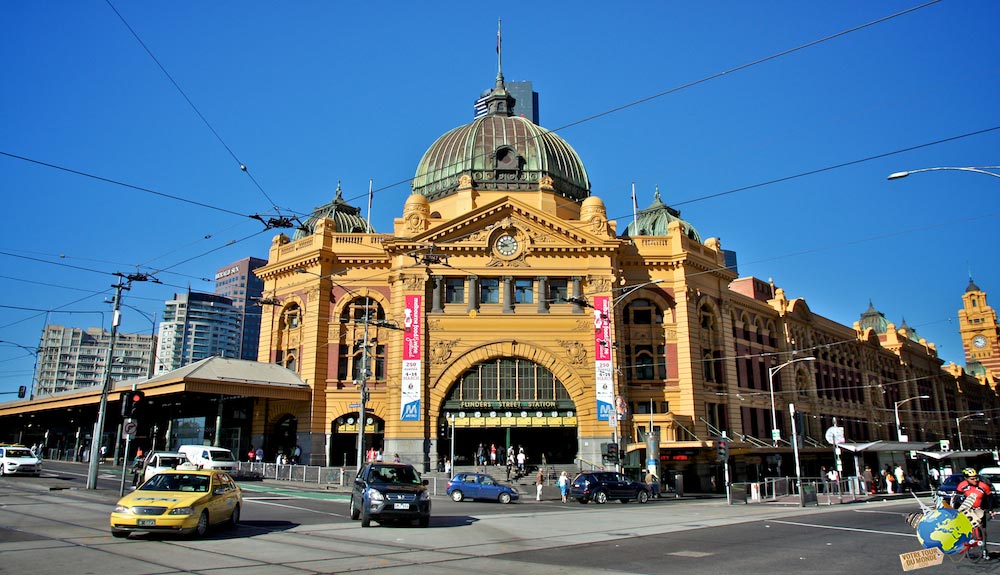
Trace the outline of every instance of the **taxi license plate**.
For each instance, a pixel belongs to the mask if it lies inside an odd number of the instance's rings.
[[[408,510],[410,507],[408,503],[395,503],[394,505],[394,509],[401,510]]]
[[[155,526],[157,522],[153,519],[140,519],[138,520],[137,521],[137,525],[141,527],[144,526]]]

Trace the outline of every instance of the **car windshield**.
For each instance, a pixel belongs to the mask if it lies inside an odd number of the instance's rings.
[[[206,492],[209,490],[210,478],[206,475],[202,475],[171,473],[163,473],[156,475],[140,487],[140,490],[147,491],[201,492]]]
[[[175,467],[187,461],[185,457],[169,456],[161,457],[157,460],[159,461],[154,461],[154,466],[159,467]]]
[[[227,451],[217,451],[213,450],[210,455],[213,461],[224,462],[235,462],[235,459],[231,452]]]
[[[415,471],[412,467],[404,466],[394,467],[375,467],[371,469],[370,481],[374,483],[390,483],[419,484],[420,480]]]

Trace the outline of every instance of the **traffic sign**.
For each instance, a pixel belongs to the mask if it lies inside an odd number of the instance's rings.
[[[844,428],[839,426],[831,426],[825,431],[825,440],[832,445],[837,445],[845,442]]]
[[[123,432],[130,437],[134,437],[137,431],[137,422],[133,420],[127,420],[123,426]]]

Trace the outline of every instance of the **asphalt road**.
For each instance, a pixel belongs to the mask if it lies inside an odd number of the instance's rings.
[[[213,530],[202,541],[152,534],[121,540],[111,538],[106,520],[119,491],[115,477],[101,478],[97,490],[84,490],[73,467],[63,471],[49,463],[45,477],[0,478],[0,573],[64,574],[150,574],[201,573],[219,575],[338,573],[346,572],[417,575],[426,573],[539,574],[683,573],[748,574],[902,573],[899,554],[921,548],[914,534],[901,517],[916,506],[908,501],[868,503],[805,509],[761,504],[730,506],[720,499],[655,501],[645,505],[612,503],[603,506],[528,500],[518,504],[455,503],[442,496],[434,499],[434,515],[429,529],[376,525],[366,530],[347,518],[347,502],[341,495],[266,482],[246,485],[243,521],[237,530]],[[1000,572],[1000,562],[980,566],[946,556],[942,565],[925,569],[924,573]]]

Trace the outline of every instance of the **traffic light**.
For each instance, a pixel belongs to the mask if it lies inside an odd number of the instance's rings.
[[[717,442],[717,458],[720,462],[728,460],[729,454],[729,439],[719,439]]]
[[[119,399],[121,404],[121,416],[125,417],[131,413],[131,403],[132,391],[124,391],[120,393]]]
[[[18,394],[18,398],[25,398],[26,396],[27,390],[26,386],[23,385],[19,387]]]
[[[616,464],[619,460],[619,447],[617,443],[602,443],[602,455],[605,463]]]
[[[128,392],[127,409],[127,413],[129,417],[134,417],[137,411],[144,406],[144,392],[136,390]]]

